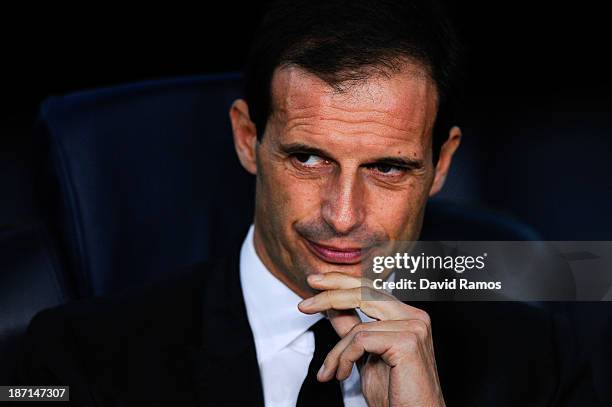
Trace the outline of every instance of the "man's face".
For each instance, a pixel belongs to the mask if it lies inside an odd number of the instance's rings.
[[[275,71],[272,82],[273,112],[270,117],[262,141],[255,146],[257,185],[256,189],[255,244],[257,252],[266,266],[279,278],[300,295],[307,296],[311,291],[305,280],[307,275],[337,271],[354,276],[361,276],[363,260],[377,242],[392,240],[417,240],[420,232],[425,206],[434,178],[434,168],[431,162],[431,140],[437,105],[437,91],[434,83],[416,66],[406,65],[405,69],[388,77],[376,75],[341,92],[336,91],[319,78],[296,67],[286,67]]]

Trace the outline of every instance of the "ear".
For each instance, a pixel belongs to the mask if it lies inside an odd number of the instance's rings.
[[[245,169],[250,173],[255,175],[257,171],[256,158],[256,148],[257,140],[256,125],[250,120],[248,105],[243,99],[237,99],[232,105],[229,112],[232,128],[235,149],[240,162]]]
[[[459,147],[462,135],[460,128],[455,126],[450,129],[448,138],[442,146],[439,156],[438,162],[435,169],[435,174],[433,183],[429,193],[430,197],[439,192],[442,188],[445,182],[451,163],[453,155],[457,149]]]

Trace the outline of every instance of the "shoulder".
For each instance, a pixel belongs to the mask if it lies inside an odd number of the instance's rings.
[[[147,286],[106,297],[97,297],[76,301],[40,311],[30,322],[24,340],[23,360],[20,375],[24,381],[73,383],[78,375],[86,376],[87,372],[104,370],[99,367],[121,362],[121,356],[145,351],[149,352],[195,340],[201,316],[201,295],[207,284],[206,275],[219,264],[215,263],[198,263],[180,272],[173,278],[148,284]]]
[[[75,328],[82,332],[101,331],[111,326],[117,328],[122,326],[126,329],[143,328],[142,322],[137,326],[133,326],[136,321],[144,321],[152,319],[176,319],[174,311],[188,307],[194,302],[205,281],[202,277],[209,266],[203,262],[190,267],[171,278],[153,282],[141,287],[106,296],[99,296],[75,301],[39,312],[32,320],[31,326],[38,329],[51,329],[54,325],[59,324]]]
[[[498,398],[502,395],[513,405],[523,405],[529,400],[541,399],[546,401],[566,399],[566,392],[580,383],[576,376],[581,375],[583,367],[576,358],[576,349],[571,328],[554,308],[547,304],[518,302],[448,302],[424,305],[430,313],[436,358],[446,391],[450,399],[468,399],[475,396],[467,391],[473,383],[481,383],[486,391],[477,397],[484,397],[477,404],[494,404],[494,398],[486,399],[487,393]],[[525,400],[522,395],[530,395]]]
[[[467,328],[482,328],[475,332],[470,332],[469,335],[487,336],[492,339],[499,334],[504,334],[510,331],[514,333],[521,331],[533,331],[540,334],[549,330],[553,321],[553,315],[547,307],[539,303],[492,301],[479,301],[466,302],[440,301],[436,302],[430,302],[408,303],[412,305],[421,308],[430,314],[433,326],[442,329],[453,329],[461,326]]]
[[[508,362],[513,362],[510,355],[514,352],[524,351],[523,360],[527,362],[533,358],[550,360],[554,356],[551,352],[552,346],[555,342],[555,327],[552,313],[544,307],[535,303],[513,302],[457,302],[435,304],[431,317],[433,330],[445,338],[452,339],[454,343],[465,351],[484,356],[488,354],[496,360],[508,358]]]
[[[530,405],[541,399],[542,404],[571,406],[598,405],[589,365],[582,355],[584,351],[577,340],[576,331],[561,303],[489,302],[472,303],[442,303],[432,305],[432,325],[436,358],[441,364],[449,397],[472,397],[467,390],[472,383],[482,383],[484,388],[491,390],[487,394],[498,396],[503,395],[510,405]],[[485,398],[478,405],[501,405],[492,398]]]

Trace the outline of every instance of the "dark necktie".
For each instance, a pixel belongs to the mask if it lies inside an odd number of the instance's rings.
[[[340,383],[335,379],[327,382],[319,382],[316,377],[319,370],[329,351],[337,344],[340,339],[327,318],[322,318],[309,329],[314,333],[315,343],[315,348],[313,357],[308,368],[308,372],[299,393],[296,407],[340,407],[344,405],[342,395]]]

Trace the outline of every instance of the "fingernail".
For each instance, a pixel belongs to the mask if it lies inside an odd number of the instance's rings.
[[[317,374],[317,379],[320,380],[323,378],[325,370],[325,365],[323,364],[320,368]]]
[[[318,282],[322,280],[324,276],[323,275],[316,274],[308,276],[309,281],[314,282]]]
[[[305,306],[307,307],[313,304],[314,301],[312,297],[307,299],[306,299],[301,302],[300,304],[301,306]]]

